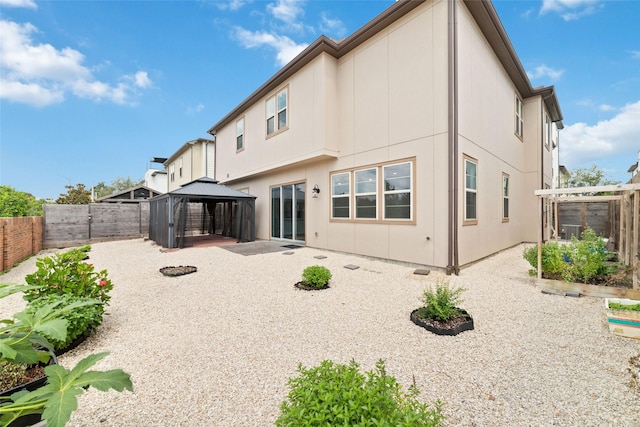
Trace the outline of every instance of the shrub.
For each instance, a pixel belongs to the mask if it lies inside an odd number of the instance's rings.
[[[53,302],[60,301],[60,307],[64,307],[76,302],[89,302],[93,301],[96,304],[83,306],[67,312],[63,313],[60,318],[67,320],[67,331],[66,338],[61,340],[49,335],[44,330],[41,334],[46,337],[56,350],[64,349],[77,338],[89,331],[96,328],[102,323],[104,311],[104,305],[98,303],[98,301],[83,297],[68,294],[66,295],[47,295],[32,301],[28,304],[26,312],[33,313],[40,308]]]
[[[36,265],[37,271],[25,277],[26,282],[33,287],[24,292],[24,300],[31,301],[47,295],[64,295],[71,294],[79,297],[94,298],[106,305],[110,298],[108,294],[114,286],[107,276],[107,269],[95,273],[93,265],[83,261],[90,247],[86,246],[78,249],[74,249],[37,260]]]
[[[276,421],[276,426],[332,426],[336,425],[347,426],[439,426],[444,418],[441,409],[442,403],[437,401],[432,409],[426,404],[418,402],[417,397],[419,392],[415,385],[411,386],[408,393],[403,392],[401,387],[393,376],[387,375],[383,359],[377,362],[375,370],[362,374],[357,363],[353,361],[348,365],[335,364],[329,360],[324,360],[319,366],[311,368],[298,367],[299,376],[288,380],[290,391],[286,400],[282,403],[280,416]]]
[[[547,274],[552,276],[561,275],[566,263],[564,259],[564,251],[557,242],[548,242],[542,245],[542,271]],[[537,275],[537,246],[533,246],[525,250],[524,255],[525,261],[526,259],[533,268],[529,272],[533,275]]]
[[[416,313],[419,317],[438,320],[445,322],[453,318],[462,314],[458,307],[463,301],[460,295],[466,290],[463,288],[451,288],[448,281],[446,282],[438,282],[435,286],[435,290],[431,287],[425,290],[422,297],[423,307]]]
[[[317,266],[310,266],[304,269],[302,276],[303,283],[307,285],[318,289],[327,286],[332,276],[331,272],[325,267],[315,265]]]

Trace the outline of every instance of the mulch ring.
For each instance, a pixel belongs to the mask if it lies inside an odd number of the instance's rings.
[[[169,267],[164,267],[159,270],[162,274],[166,276],[173,277],[184,275],[196,272],[197,268],[194,266],[167,266]]]
[[[329,288],[329,284],[328,283],[326,284],[322,287],[316,287],[310,286],[301,281],[294,284],[295,287],[302,290],[308,290],[306,291],[317,290],[327,289]]]

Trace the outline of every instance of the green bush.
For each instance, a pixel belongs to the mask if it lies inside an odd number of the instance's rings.
[[[435,290],[431,287],[424,291],[422,299],[423,305],[416,314],[422,318],[434,319],[445,322],[453,318],[462,314],[461,310],[457,307],[463,302],[461,295],[465,290],[464,288],[451,288],[448,281],[446,282],[440,282],[436,283]]]
[[[107,269],[95,273],[93,265],[83,261],[87,256],[86,252],[90,249],[89,245],[81,248],[71,250],[48,257],[38,259],[36,263],[37,271],[25,277],[26,282],[33,287],[24,292],[24,300],[31,301],[49,295],[65,295],[70,294],[76,296],[96,299],[107,305],[110,298],[108,294],[114,286],[107,276]]]
[[[65,307],[77,302],[89,302],[93,301],[96,304],[84,306],[64,313],[59,317],[68,321],[66,338],[61,340],[49,335],[44,331],[40,333],[46,337],[56,350],[64,349],[74,340],[84,334],[96,328],[102,323],[104,311],[104,305],[93,299],[68,294],[64,295],[46,295],[32,301],[27,305],[27,313],[34,313],[42,307],[60,300],[60,308]]]
[[[560,246],[557,242],[548,242],[542,245],[542,271],[552,276],[561,275],[566,263],[564,259],[564,248]],[[531,274],[536,276],[537,272],[537,256],[538,250],[537,246],[532,246],[525,250],[524,257],[532,267]]]
[[[560,278],[565,281],[589,283],[593,278],[606,276],[611,273],[606,261],[609,257],[604,240],[591,229],[587,229],[582,233],[580,241],[574,235],[568,245],[560,245],[556,242],[548,242],[542,245],[542,277],[555,279]],[[524,258],[534,267],[530,271],[532,275],[537,274],[537,245],[524,250]]]
[[[275,421],[276,426],[404,426],[408,427],[439,426],[444,418],[441,410],[442,404],[438,400],[432,408],[417,400],[418,390],[415,386],[411,386],[408,393],[403,392],[401,386],[393,376],[387,375],[384,362],[380,360],[376,365],[376,369],[362,374],[357,363],[353,361],[348,365],[335,364],[329,360],[324,360],[319,366],[311,368],[298,367],[299,376],[288,380],[290,391],[286,400],[282,403],[280,417]]]
[[[310,266],[304,269],[302,276],[302,280],[304,284],[318,289],[327,286],[332,276],[331,272],[326,267],[315,265],[317,266]]]

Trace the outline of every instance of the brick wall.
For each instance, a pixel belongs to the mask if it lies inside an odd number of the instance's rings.
[[[42,249],[43,227],[43,222],[42,217],[14,217],[12,218],[0,218],[0,246],[2,257],[1,256],[0,270],[5,271],[10,269],[18,262],[30,256],[38,253]]]

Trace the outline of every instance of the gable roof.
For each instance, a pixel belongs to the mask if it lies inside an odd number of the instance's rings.
[[[219,183],[218,181],[208,177],[203,177],[181,186],[181,187],[166,194],[175,195],[221,199],[256,199],[256,196],[232,189]]]
[[[155,190],[143,185],[139,185],[134,187],[133,187],[114,193],[101,197],[95,200],[97,202],[106,202],[110,201],[115,202],[123,202],[134,201],[147,200],[151,198],[163,194],[159,191]],[[145,190],[141,193],[147,193],[149,197],[135,197],[136,193],[140,193],[140,190]],[[127,197],[121,197],[127,195],[133,195],[135,198]]]
[[[337,42],[322,35],[219,121],[206,132],[214,136],[218,130],[230,122],[242,112],[257,102],[279,86],[321,54],[326,53],[338,59],[346,54],[379,32],[424,3],[426,0],[399,0],[348,37],[341,41]],[[493,5],[490,0],[462,0],[467,7],[521,95],[525,98],[541,95],[551,116],[553,122],[560,122],[558,128],[563,127],[561,122],[563,118],[553,86],[533,88],[501,22]]]
[[[214,139],[201,138],[197,138],[197,139],[189,141],[185,143],[175,152],[168,158],[164,159],[163,165],[166,167],[174,161],[190,147],[198,143],[215,143]],[[155,158],[158,159],[160,158]]]

